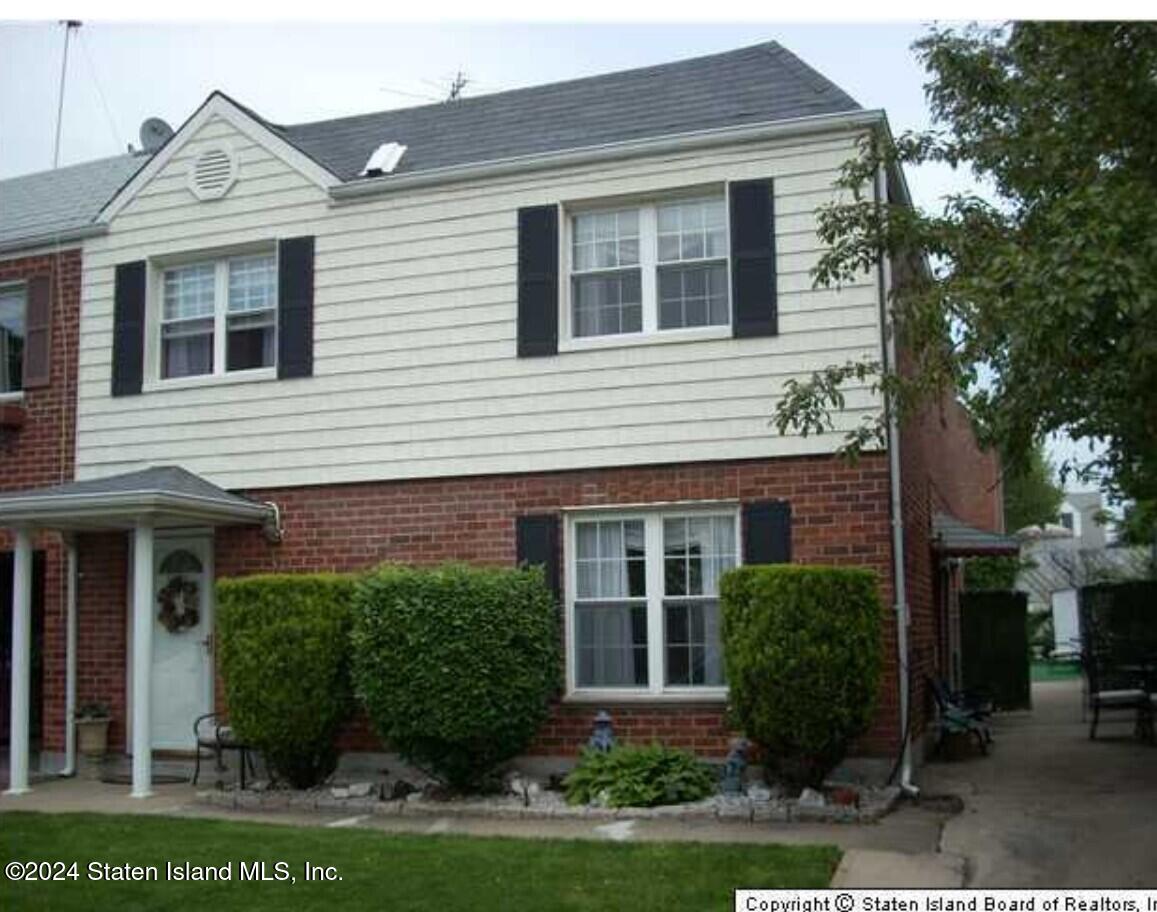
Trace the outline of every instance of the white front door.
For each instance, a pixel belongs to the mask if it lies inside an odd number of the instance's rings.
[[[152,744],[154,749],[194,750],[193,724],[196,718],[212,710],[213,667],[211,645],[213,599],[212,538],[157,538],[155,549],[154,619],[151,702]]]

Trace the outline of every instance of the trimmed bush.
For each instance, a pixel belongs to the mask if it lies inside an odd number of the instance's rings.
[[[650,746],[617,746],[606,752],[584,750],[579,763],[565,780],[566,797],[569,804],[601,803],[609,807],[647,807],[696,801],[714,793],[716,786],[716,776],[709,767],[687,752],[655,744]]]
[[[260,750],[274,775],[297,788],[307,788],[327,778],[336,767],[335,734],[351,711],[352,699],[349,669],[350,608],[354,592],[354,578],[331,574],[296,575],[262,575],[218,581],[217,588],[220,667],[226,691],[231,723],[240,738]]]
[[[881,673],[881,610],[875,574],[869,570],[789,565],[751,566],[731,570],[721,580],[724,652],[733,721],[764,749],[766,767],[779,779],[791,785],[817,787],[844,756],[852,741],[866,730],[873,720]]]
[[[459,789],[476,789],[491,770],[524,750],[547,715],[549,698],[560,681],[557,610],[540,570],[520,570],[447,564],[433,569],[385,565],[364,577],[358,585],[354,611],[353,648],[355,688],[380,736],[411,762]]]

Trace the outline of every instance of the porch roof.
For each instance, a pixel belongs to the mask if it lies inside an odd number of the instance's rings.
[[[964,522],[949,512],[935,512],[932,518],[933,548],[939,553],[946,556],[984,556],[1015,555],[1019,554],[1019,542],[1014,537],[979,529]]]
[[[159,466],[103,478],[72,482],[59,485],[0,494],[0,526],[28,525],[66,530],[129,529],[140,519],[150,519],[157,528],[203,524],[215,525],[276,522],[276,508],[227,491],[178,466]]]

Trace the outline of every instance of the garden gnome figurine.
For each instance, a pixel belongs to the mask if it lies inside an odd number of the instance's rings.
[[[731,744],[731,748],[724,765],[721,784],[721,791],[727,795],[738,795],[743,794],[743,786],[744,774],[747,764],[746,753],[750,743],[745,739],[735,739]]]
[[[588,747],[599,752],[609,752],[614,746],[614,737],[611,716],[604,710],[600,710],[595,717],[592,734],[588,742]]]

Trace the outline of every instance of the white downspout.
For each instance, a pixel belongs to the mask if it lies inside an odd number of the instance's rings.
[[[29,792],[29,753],[31,653],[31,611],[33,566],[32,533],[27,527],[17,527],[14,531],[14,558],[12,603],[11,670],[11,703],[9,741],[9,780],[5,795],[21,795]]]
[[[901,736],[904,740],[900,772],[900,787],[907,794],[917,796],[920,790],[912,781],[913,766],[909,720],[910,688],[909,657],[909,611],[906,588],[904,535],[902,501],[899,424],[895,409],[886,401],[889,466],[895,613],[897,632],[897,654]],[[889,303],[893,280],[890,256],[882,255],[879,261],[879,282],[882,342],[885,372],[896,365],[895,327],[890,315]],[[875,191],[877,204],[884,205],[888,201],[886,169],[883,165],[878,168]]]
[[[77,669],[77,637],[78,623],[77,616],[78,560],[76,542],[73,535],[65,535],[66,554],[66,650],[65,765],[60,775],[67,777],[74,776],[77,770],[76,739],[75,717],[76,713]]]

